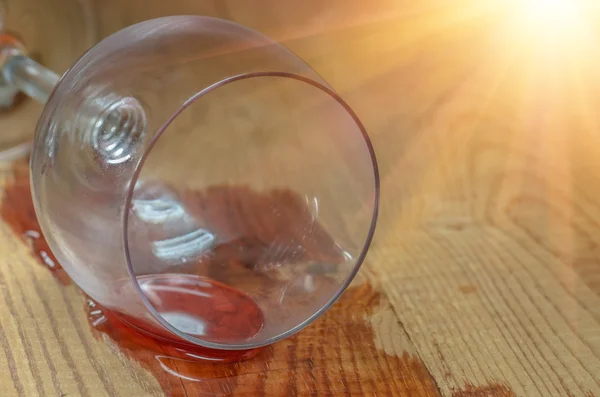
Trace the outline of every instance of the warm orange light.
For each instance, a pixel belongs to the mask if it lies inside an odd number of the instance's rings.
[[[538,39],[551,39],[557,44],[563,43],[571,40],[578,35],[585,22],[584,9],[584,5],[582,1],[574,0],[520,0],[516,3],[517,11],[517,19],[520,29],[524,29],[528,36]]]

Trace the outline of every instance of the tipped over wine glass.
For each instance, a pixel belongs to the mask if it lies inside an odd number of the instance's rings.
[[[144,21],[112,34],[87,51],[61,78],[27,56],[27,47],[5,33],[0,40],[0,101],[9,104],[18,91],[45,104],[30,151],[31,186],[36,213],[48,245],[71,278],[91,297],[136,329],[166,341],[216,350],[246,350],[274,343],[299,331],[328,309],[347,287],[363,262],[374,232],[379,198],[379,180],[374,151],[364,127],[350,107],[315,71],[285,47],[259,33],[229,21],[199,16],[174,16]]]

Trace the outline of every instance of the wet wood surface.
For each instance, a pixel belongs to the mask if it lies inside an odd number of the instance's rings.
[[[169,362],[133,346],[119,346],[109,333],[100,333],[90,327],[91,304],[76,286],[60,281],[31,254],[29,245],[8,224],[0,223],[0,396],[134,396],[375,395],[466,397],[511,396],[600,396],[600,189],[600,136],[595,108],[599,92],[596,48],[546,46],[516,32],[508,11],[493,1],[413,2],[385,0],[289,3],[272,1],[152,2],[132,0],[98,28],[101,36],[133,22],[162,15],[192,12],[231,19],[278,38],[315,68],[354,107],[372,137],[383,177],[381,215],[373,245],[356,281],[332,309],[301,333],[268,349],[247,362],[224,367]],[[7,187],[15,180],[14,164],[3,164],[0,178]],[[114,13],[117,0],[94,3],[100,15]]]

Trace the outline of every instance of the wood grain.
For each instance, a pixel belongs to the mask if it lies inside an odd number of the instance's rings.
[[[139,20],[172,13],[193,12],[233,19],[283,40],[337,89],[361,117],[375,144],[382,173],[382,210],[375,241],[358,278],[339,303],[320,320],[295,337],[275,345],[264,355],[241,366],[224,378],[207,376],[201,383],[174,378],[115,345],[107,334],[99,337],[89,328],[84,298],[75,286],[64,287],[30,255],[27,247],[8,225],[0,224],[0,384],[1,396],[381,395],[466,397],[503,396],[600,396],[600,213],[598,183],[600,173],[598,121],[594,108],[599,91],[595,57],[531,47],[514,38],[504,9],[494,9],[488,1],[412,2],[385,0],[288,3],[266,0],[250,3],[242,1],[189,2],[131,1],[121,5],[116,0],[94,3],[102,20],[99,30],[101,36]],[[5,165],[0,175],[4,183],[11,178],[11,165]]]

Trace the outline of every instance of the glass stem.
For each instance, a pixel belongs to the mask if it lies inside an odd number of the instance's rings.
[[[24,55],[19,54],[11,57],[4,65],[1,71],[5,81],[30,97],[45,104],[58,82],[60,77],[55,73],[36,62],[32,59]]]
[[[80,104],[77,117],[73,121],[72,129],[79,132],[87,144],[109,164],[118,164],[129,160],[132,156],[136,146],[140,144],[146,131],[146,115],[143,107],[134,97],[123,96],[110,92],[101,92],[90,95],[86,102]],[[0,108],[8,109],[15,104],[16,94],[20,91],[35,100],[43,104],[47,102],[58,83],[60,78],[57,74],[28,57],[21,48],[13,44],[14,40],[0,33]]]

